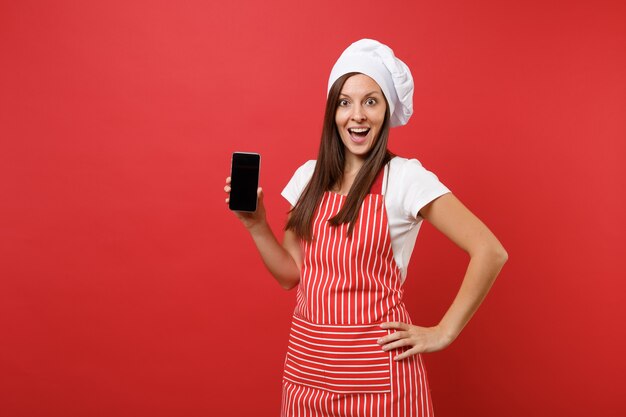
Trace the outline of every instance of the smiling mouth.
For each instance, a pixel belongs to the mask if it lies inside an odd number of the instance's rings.
[[[370,129],[371,128],[349,128],[348,130],[351,135],[357,138],[364,138],[369,133]]]

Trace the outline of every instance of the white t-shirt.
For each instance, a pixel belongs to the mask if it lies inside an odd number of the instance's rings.
[[[408,159],[395,156],[385,168],[383,180],[383,191],[394,258],[402,274],[402,282],[406,277],[408,265],[422,221],[419,211],[430,202],[442,195],[451,191],[439,181],[436,175],[425,169],[417,159]],[[292,206],[296,204],[302,192],[312,177],[316,161],[310,160],[298,168],[281,194]]]

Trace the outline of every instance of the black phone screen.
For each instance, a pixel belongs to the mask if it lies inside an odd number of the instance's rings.
[[[235,152],[232,156],[231,179],[231,187],[229,205],[230,209],[236,211],[255,212],[257,207],[257,192],[259,177],[260,159],[260,155],[256,153],[251,153]]]

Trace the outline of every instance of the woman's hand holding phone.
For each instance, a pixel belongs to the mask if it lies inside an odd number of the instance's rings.
[[[266,224],[266,214],[263,202],[263,192],[260,186],[257,190],[257,207],[255,212],[232,211],[249,231],[257,226]],[[231,177],[227,177],[224,189],[228,196],[225,200],[225,202],[228,206],[230,201],[231,181]]]
[[[235,152],[232,159],[231,176],[227,177],[224,190],[227,194],[225,201],[229,208],[239,219],[249,232],[267,268],[283,288],[291,289],[300,281],[300,269],[292,253],[294,249],[287,250],[284,246],[280,244],[267,222],[265,209],[263,201],[263,192],[259,185],[260,154]],[[294,246],[299,249],[298,241],[293,238]],[[293,232],[287,231],[284,236],[291,236]]]

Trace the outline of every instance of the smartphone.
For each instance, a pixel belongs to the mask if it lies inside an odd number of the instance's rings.
[[[248,212],[255,212],[257,208],[257,190],[259,181],[260,161],[260,154],[256,153],[238,152],[232,153],[231,176],[231,187],[229,205],[230,210]]]

